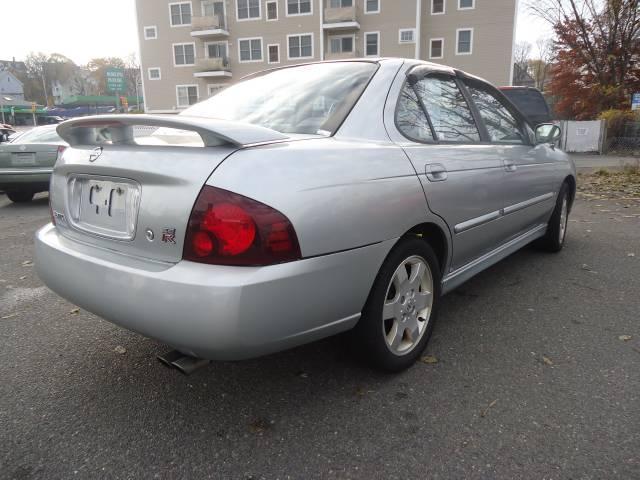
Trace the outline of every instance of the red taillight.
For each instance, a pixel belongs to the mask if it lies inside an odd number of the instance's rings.
[[[202,263],[245,266],[261,266],[292,261],[301,258],[297,237],[292,225],[284,215],[271,207],[246,197],[224,190],[209,186],[205,186],[197,199],[190,217],[185,240],[183,259]]]
[[[61,157],[67,147],[62,145],[57,147],[57,154],[56,161],[60,160]]]

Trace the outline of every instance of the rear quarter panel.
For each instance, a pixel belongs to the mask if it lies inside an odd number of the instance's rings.
[[[429,216],[423,191],[414,169],[402,150],[389,142],[342,140],[334,137],[271,145],[238,151],[220,165],[206,183],[210,185],[236,192],[276,208],[290,219],[298,235],[303,257],[309,257],[356,248],[399,237],[416,225],[428,221]]]

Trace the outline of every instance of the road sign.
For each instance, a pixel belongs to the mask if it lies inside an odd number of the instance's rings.
[[[632,110],[640,110],[640,93],[634,93],[632,97]]]
[[[35,113],[37,110],[37,105],[34,101],[33,103],[32,101],[31,108],[32,113]]]
[[[106,87],[108,92],[114,93],[125,92],[125,82],[124,69],[120,68],[108,68],[105,72]]]

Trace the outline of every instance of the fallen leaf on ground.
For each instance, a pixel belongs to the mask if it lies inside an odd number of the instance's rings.
[[[22,266],[26,266],[25,267],[29,266],[33,266],[33,262],[29,260],[22,262]]]
[[[430,355],[429,355],[422,357],[421,360],[423,363],[433,365],[433,364],[437,364],[439,360],[434,356]]]
[[[622,335],[617,338],[622,341],[629,341],[633,338],[629,335]]]
[[[116,346],[114,350],[116,353],[121,354],[121,355],[126,353],[127,349],[121,346]]]
[[[270,427],[269,423],[263,419],[257,419],[255,420],[249,424],[249,429],[254,433],[262,433]]]
[[[79,314],[80,310],[79,308],[72,308],[74,309],[70,310],[69,314],[73,315],[78,314]]]
[[[496,405],[498,400],[496,399],[489,404],[486,409],[484,409],[481,413],[481,417],[483,417],[483,418],[488,414],[489,410],[495,406]]]
[[[554,365],[553,361],[549,358],[545,356],[543,356],[542,359],[544,364],[551,366]]]
[[[627,256],[630,257],[635,257],[635,253],[628,253]]]
[[[307,372],[301,371],[297,373],[297,376],[301,378],[308,378],[309,376],[309,374]]]
[[[12,318],[18,315],[17,313],[14,313],[0,317],[0,319],[7,319]]]
[[[20,280],[23,280],[27,278],[27,276],[22,276],[21,275]]]

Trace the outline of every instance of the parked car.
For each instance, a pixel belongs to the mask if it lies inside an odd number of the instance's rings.
[[[16,132],[11,125],[7,124],[0,123],[0,143],[3,143],[9,141],[9,137],[12,135],[16,133]]]
[[[9,143],[0,144],[0,190],[4,190],[10,200],[14,202],[30,202],[36,193],[48,190],[52,170],[55,163],[65,149],[67,145],[60,137],[56,131],[56,125],[33,128],[27,132],[22,133]]]
[[[63,118],[59,116],[54,116],[48,115],[50,116],[41,116],[37,118],[38,125],[56,125],[64,121],[64,118]]]
[[[349,330],[354,345],[375,365],[390,372],[407,368],[421,355],[431,335],[442,295],[534,240],[552,253],[562,249],[577,180],[572,160],[551,145],[560,129],[549,124],[532,131],[520,112],[497,89],[481,79],[447,67],[414,60],[386,59],[333,62],[286,67],[251,76],[177,116],[119,115],[70,120],[57,127],[61,137],[71,145],[54,168],[50,197],[53,221],[36,235],[36,266],[41,279],[60,296],[116,324],[167,343],[184,354],[205,359],[239,360],[279,351]],[[135,138],[132,127],[159,127],[149,138]]]
[[[525,116],[529,122],[530,126],[534,128],[538,125],[546,123],[551,123],[553,119],[551,111],[543,95],[538,89],[531,87],[509,86],[511,87],[499,87],[504,94]]]

